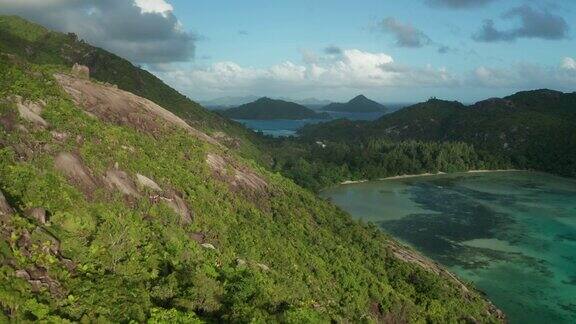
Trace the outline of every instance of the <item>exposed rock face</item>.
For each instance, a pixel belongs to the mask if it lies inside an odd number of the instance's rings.
[[[204,243],[202,244],[201,245],[201,246],[207,249],[216,250],[216,248],[214,247],[215,246],[209,243]]]
[[[153,191],[162,192],[162,188],[155,182],[149,178],[143,175],[139,174],[136,175],[136,176],[138,183],[141,187],[147,188],[153,190]]]
[[[13,212],[12,208],[11,207],[8,203],[4,195],[3,194],[1,190],[0,192],[0,220],[12,214]]]
[[[149,100],[119,89],[116,87],[94,83],[88,80],[64,74],[55,74],[54,77],[72,98],[76,105],[82,108],[86,111],[102,120],[135,128],[148,133],[155,133],[166,127],[174,127],[186,130],[199,138],[215,145],[220,145],[216,140],[192,127],[183,120],[169,111]]]
[[[217,177],[229,183],[230,186],[235,189],[241,189],[248,192],[261,193],[259,194],[266,192],[268,186],[267,182],[254,172],[248,168],[244,167],[238,167],[236,166],[228,160],[218,155],[211,153],[207,155],[206,161]]]
[[[267,265],[261,263],[257,263],[257,266],[261,269],[266,272],[271,270],[270,269]]]
[[[71,182],[78,186],[85,194],[90,195],[97,189],[97,183],[91,175],[87,167],[83,163],[79,157],[70,153],[62,152],[55,157],[55,168],[63,173],[69,180]]]
[[[109,187],[118,190],[124,194],[139,199],[140,195],[134,183],[127,173],[123,171],[119,170],[110,170],[106,172],[104,180]]]
[[[88,67],[77,63],[75,63],[72,68],[72,72],[70,73],[76,77],[84,79],[89,79],[90,77],[90,71]]]
[[[45,128],[49,126],[48,122],[47,122],[40,116],[45,105],[43,102],[33,102],[24,100],[20,97],[16,95],[16,104],[19,114],[21,118],[30,122],[39,127]]]
[[[33,208],[26,211],[26,215],[31,218],[37,221],[41,224],[46,224],[47,220],[46,215],[46,210],[43,208],[38,208],[40,207],[36,208]]]
[[[179,215],[180,215],[182,224],[190,224],[192,221],[192,214],[189,209],[185,201],[178,194],[172,193],[168,198],[162,197],[163,200]]]

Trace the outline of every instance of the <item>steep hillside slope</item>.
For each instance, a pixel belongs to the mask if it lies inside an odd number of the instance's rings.
[[[195,102],[184,96],[147,71],[118,56],[79,40],[75,34],[65,34],[52,31],[15,16],[0,16],[0,52],[15,54],[31,62],[39,64],[64,65],[70,67],[77,63],[88,66],[92,77],[99,81],[117,85],[120,89],[128,91],[148,99],[158,104],[179,116],[196,127],[210,133],[214,133],[225,144],[237,150],[241,149],[246,156],[262,159],[258,150],[251,144],[258,139],[253,133],[242,126],[205,109]]]
[[[501,159],[508,160],[519,168],[528,168],[551,172],[567,176],[576,176],[576,93],[565,93],[549,90],[524,91],[504,98],[494,98],[479,102],[471,106],[466,106],[460,103],[434,99],[404,109],[371,122],[336,121],[319,125],[311,125],[302,130],[303,137],[312,140],[321,139],[339,141],[347,141],[351,138],[358,139],[374,139],[444,141],[462,141],[473,145],[478,149]]]
[[[264,322],[279,321],[292,323],[342,321],[417,322],[500,321],[502,317],[483,297],[437,266],[391,240],[374,227],[354,222],[348,215],[277,174],[270,173],[221,144],[215,137],[155,103],[107,84],[69,74],[68,67],[29,63],[17,56],[0,54],[0,283],[0,322],[61,321],[170,322],[188,323],[206,321]]]
[[[253,119],[262,120],[285,119],[293,120],[308,119],[324,119],[329,118],[329,115],[325,113],[318,113],[306,107],[295,103],[282,100],[277,100],[264,97],[253,102],[242,105],[238,107],[222,111],[222,114],[230,118],[239,119]]]

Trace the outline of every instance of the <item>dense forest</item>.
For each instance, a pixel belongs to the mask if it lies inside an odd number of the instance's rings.
[[[371,139],[363,141],[332,141],[304,142],[298,139],[287,139],[285,140],[271,140],[271,145],[274,158],[274,169],[281,172],[302,186],[314,191],[318,191],[328,186],[349,180],[370,180],[399,175],[444,172],[448,173],[459,172],[477,169],[503,169],[512,167],[512,163],[504,158],[497,158],[483,152],[479,152],[471,145],[461,142],[444,142],[406,141],[395,142],[387,139]]]
[[[488,166],[503,160],[507,165],[522,169],[533,169],[571,177],[576,177],[576,93],[564,93],[548,89],[522,92],[500,99],[491,99],[479,102],[469,107],[457,102],[434,99],[405,108],[374,121],[360,121],[338,120],[326,123],[305,126],[300,132],[302,142],[326,141],[354,145],[354,143],[366,143],[374,139],[397,142],[407,141],[450,142],[462,142],[474,147]]]

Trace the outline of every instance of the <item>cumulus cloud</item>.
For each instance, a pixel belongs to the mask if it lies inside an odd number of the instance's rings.
[[[564,70],[568,71],[572,71],[576,72],[576,61],[575,59],[570,57],[567,57],[562,60],[561,67]]]
[[[428,5],[434,7],[442,7],[454,9],[460,9],[476,7],[480,7],[488,4],[496,0],[424,0]]]
[[[464,82],[471,86],[478,86],[492,88],[521,89],[551,88],[559,90],[570,91],[576,84],[576,61],[566,57],[559,66],[545,66],[537,64],[531,64],[525,63],[517,64],[504,68],[497,68],[481,66],[475,69],[468,77]]]
[[[382,31],[392,34],[396,40],[396,45],[400,47],[405,47],[418,48],[432,43],[431,39],[422,31],[409,24],[406,24],[399,21],[392,17],[388,17],[381,21],[379,25]]]
[[[173,7],[168,3],[167,3],[163,0],[134,0],[136,5],[140,8],[143,13],[159,13],[164,14],[173,11]]]
[[[506,30],[497,29],[493,20],[489,19],[484,21],[484,25],[477,33],[473,35],[473,40],[484,42],[495,42],[500,41],[509,42],[514,41],[520,38],[537,38],[551,40],[563,39],[567,37],[569,27],[566,21],[560,16],[552,13],[545,9],[538,10],[526,5],[514,8],[505,13],[502,18],[506,20],[519,19],[521,24],[518,27]]]
[[[318,93],[347,91],[351,93],[361,90],[372,89],[382,89],[392,87],[422,87],[453,86],[456,78],[444,68],[435,68],[431,66],[419,67],[413,67],[397,64],[392,57],[384,53],[372,53],[354,49],[341,49],[339,54],[315,55],[315,60],[303,60],[303,64],[288,61],[265,68],[246,67],[233,62],[219,62],[206,67],[189,70],[175,69],[171,71],[154,71],[169,82],[188,92],[191,96],[212,97],[228,94],[241,94],[282,95],[298,93]]]
[[[164,0],[0,0],[2,11],[6,13],[16,14],[34,21],[56,30],[66,32],[74,32],[90,43],[108,50],[138,63],[162,63],[189,60],[194,54],[196,37],[184,31],[174,14],[172,6]]]

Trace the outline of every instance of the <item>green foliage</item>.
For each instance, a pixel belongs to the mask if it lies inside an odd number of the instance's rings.
[[[349,215],[278,174],[269,172],[237,152],[207,143],[182,131],[165,130],[152,135],[126,126],[119,126],[90,117],[72,103],[51,77],[52,73],[64,67],[36,64],[0,55],[0,98],[19,95],[26,100],[43,100],[46,104],[42,116],[51,126],[39,128],[19,118],[11,104],[1,106],[0,122],[0,188],[17,214],[0,219],[0,314],[15,322],[39,321],[188,323],[193,322],[312,322],[375,320],[379,316],[412,322],[456,322],[468,315],[485,322],[495,322],[486,302],[478,293],[470,292],[462,299],[462,289],[452,281],[397,258],[388,250],[393,241],[374,227],[354,221]],[[154,196],[126,197],[104,186],[89,194],[54,168],[54,157],[61,152],[73,152],[79,156],[92,177],[100,183],[106,171],[118,166],[133,178],[137,172],[153,179],[165,190],[179,193],[193,212],[192,222],[185,225],[166,203],[154,201]],[[214,175],[206,163],[206,153],[226,155],[260,176],[268,185],[267,191],[245,195]],[[57,289],[37,288],[16,271],[37,268],[43,279],[58,282]],[[385,143],[374,142],[366,153],[377,155],[388,150],[404,153],[427,146],[414,144],[396,148]],[[464,167],[474,155],[467,146],[455,144],[459,157],[445,160],[456,167]],[[43,207],[49,216],[47,225],[26,217],[26,209]],[[54,53],[36,46],[43,58],[33,62],[42,63]],[[46,244],[53,236],[60,247],[54,252]],[[216,248],[208,248],[198,243],[196,233]],[[52,131],[68,134],[63,140],[54,137]],[[341,158],[346,160],[353,150],[349,147]],[[453,147],[449,146],[430,149],[443,152]],[[373,312],[374,304],[383,314]]]
[[[317,125],[310,125],[301,130],[301,135],[305,141],[319,140],[350,143],[350,134],[354,134],[354,141],[366,142],[372,139],[387,140],[398,142],[407,140],[445,142],[463,142],[472,145],[485,162],[492,165],[504,163],[514,167],[524,169],[533,169],[571,177],[576,176],[576,94],[548,90],[524,91],[502,99],[491,99],[468,106],[459,103],[433,99],[382,117],[378,120],[370,122],[340,120]]]
[[[475,169],[489,169],[504,168],[510,165],[504,161],[495,161],[488,156],[482,156],[470,145],[460,142],[432,142],[410,141],[395,142],[387,139],[371,139],[364,141],[307,143],[306,141],[289,139],[290,140],[275,140],[273,145],[275,161],[274,168],[304,187],[316,191],[331,185],[348,180],[356,180],[375,179],[398,175],[446,172],[446,173],[459,172]]]
[[[0,52],[14,54],[31,62],[46,65],[55,65],[71,67],[75,62],[90,67],[91,77],[99,81],[116,85],[121,89],[128,91],[148,99],[158,104],[189,122],[193,126],[208,133],[223,132],[229,137],[222,142],[230,146],[247,158],[264,161],[265,157],[259,151],[254,144],[258,139],[255,134],[242,126],[202,107],[166,84],[148,71],[134,65],[126,60],[100,48],[94,47],[79,39],[73,33],[65,34],[51,31],[16,16],[0,16]]]

